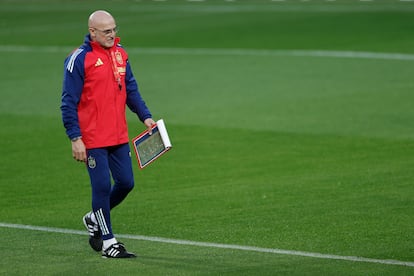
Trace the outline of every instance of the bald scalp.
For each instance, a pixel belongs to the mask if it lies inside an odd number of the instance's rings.
[[[115,21],[113,17],[109,12],[102,10],[98,10],[94,12],[89,16],[88,25],[89,28],[99,28],[105,25],[110,25],[115,24]]]

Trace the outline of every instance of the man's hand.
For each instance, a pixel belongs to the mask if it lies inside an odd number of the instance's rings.
[[[81,138],[80,138],[75,141],[72,141],[72,154],[74,159],[81,162],[86,162],[86,149],[84,144]]]
[[[148,119],[144,120],[144,124],[147,128],[149,132],[150,135],[152,135],[152,126],[156,124],[156,122],[151,118],[146,118]]]

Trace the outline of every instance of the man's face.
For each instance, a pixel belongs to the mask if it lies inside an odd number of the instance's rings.
[[[112,20],[109,21],[105,23],[100,24],[95,27],[90,27],[89,30],[92,40],[98,42],[101,46],[105,48],[109,48],[113,46],[115,37],[116,37],[117,29],[115,22]]]

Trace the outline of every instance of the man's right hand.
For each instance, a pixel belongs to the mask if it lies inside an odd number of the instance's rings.
[[[80,138],[75,141],[72,141],[72,154],[74,159],[81,162],[86,162],[86,149],[84,144],[81,138]]]

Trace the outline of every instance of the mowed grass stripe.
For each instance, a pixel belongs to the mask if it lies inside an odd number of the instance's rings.
[[[121,238],[139,240],[173,244],[215,248],[249,251],[284,255],[288,255],[306,257],[326,259],[349,261],[357,262],[374,263],[389,265],[394,265],[414,267],[414,262],[410,262],[397,260],[386,260],[367,258],[355,256],[343,256],[310,252],[270,248],[266,248],[229,244],[225,244],[184,240],[145,236],[141,235],[117,234],[117,237]],[[0,223],[0,227],[7,228],[46,232],[81,235],[86,235],[88,234],[84,231],[75,230],[71,229],[57,228],[28,225],[5,223]]]
[[[410,61],[414,60],[414,54],[394,53],[365,52],[351,51],[312,50],[279,50],[257,49],[242,49],[198,48],[147,48],[127,47],[127,50],[131,53],[152,54],[183,55],[206,55],[210,56],[215,55],[242,56],[285,56],[308,57],[346,58],[361,59],[402,60]],[[42,46],[8,45],[0,45],[0,52],[16,52],[27,53],[31,52],[56,53],[68,53],[76,48],[76,46],[72,47],[66,46]]]

